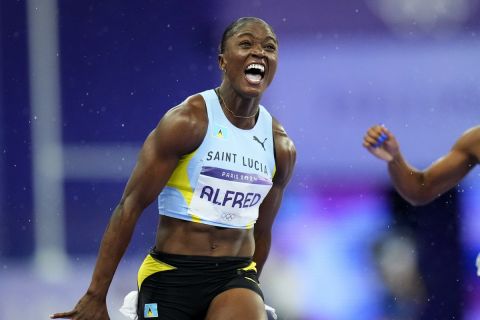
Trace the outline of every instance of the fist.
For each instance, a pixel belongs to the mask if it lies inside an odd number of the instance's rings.
[[[377,157],[388,162],[392,161],[399,152],[399,147],[397,142],[394,136],[387,128],[382,125],[377,125],[368,129],[364,137],[363,146],[371,153]]]

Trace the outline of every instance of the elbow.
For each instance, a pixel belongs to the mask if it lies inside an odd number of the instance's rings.
[[[416,183],[412,185],[407,186],[397,189],[402,196],[410,205],[415,206],[421,206],[426,205],[433,201],[438,195],[434,191],[435,188],[428,182],[424,173],[422,171],[417,177]]]
[[[433,201],[435,198],[435,196],[428,194],[424,192],[418,192],[411,194],[407,195],[403,195],[403,197],[410,205],[415,206],[421,206],[426,205]]]
[[[423,199],[406,199],[409,204],[413,206],[422,206],[428,204],[430,201]]]

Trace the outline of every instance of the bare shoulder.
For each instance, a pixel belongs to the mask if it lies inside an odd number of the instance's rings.
[[[295,165],[296,159],[296,149],[294,144],[292,140],[288,135],[284,127],[274,118],[273,121],[273,132],[275,143],[275,155],[277,167],[277,170],[275,175],[275,179],[281,183],[286,185],[290,179]]]
[[[472,159],[478,163],[480,160],[480,126],[475,126],[465,131],[460,137],[454,145],[453,149],[461,152],[472,158]]]
[[[201,95],[197,94],[189,97],[178,105],[168,110],[161,120],[159,124],[177,126],[184,126],[189,127],[193,129],[197,126],[208,123],[207,115],[206,112],[205,103]]]
[[[296,153],[295,147],[293,142],[289,136],[288,135],[284,127],[274,118],[273,119],[273,131],[275,142],[276,152],[285,152],[292,155],[295,155]]]
[[[467,139],[473,139],[470,141],[475,142],[480,142],[480,125],[471,128],[467,130],[463,133],[462,137],[464,137]]]
[[[151,134],[155,136],[157,141],[161,141],[162,144],[169,144],[177,149],[180,154],[186,154],[195,150],[200,145],[204,138],[208,125],[208,117],[206,111],[205,103],[202,96],[198,94],[189,97],[181,103],[167,111]]]

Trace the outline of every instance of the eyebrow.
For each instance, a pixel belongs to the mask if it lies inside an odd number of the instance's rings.
[[[254,38],[256,38],[252,33],[248,32],[242,32],[237,34],[237,37],[246,36],[250,36]],[[272,40],[276,43],[278,44],[278,42],[276,38],[272,36],[269,35],[265,37],[268,38]]]

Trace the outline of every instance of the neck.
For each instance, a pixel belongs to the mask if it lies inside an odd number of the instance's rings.
[[[220,87],[216,89],[217,94],[219,97],[220,102],[226,113],[232,117],[238,119],[247,119],[256,118],[259,111],[259,105],[260,97],[243,97],[238,94],[233,88],[225,86],[223,82]]]

